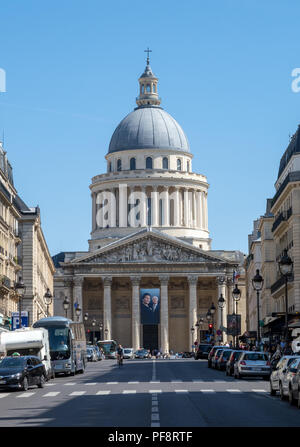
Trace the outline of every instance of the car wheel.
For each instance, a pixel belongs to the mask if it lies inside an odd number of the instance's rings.
[[[289,388],[288,398],[290,405],[294,405],[295,401],[292,393],[292,390]]]
[[[270,395],[272,396],[276,395],[276,390],[274,390],[272,386],[272,382],[270,380]]]
[[[40,388],[44,388],[45,382],[45,378],[43,374],[42,376],[41,374],[40,379],[38,386]]]
[[[24,377],[22,384],[22,387],[23,391],[27,391],[28,389],[28,381],[27,377]]]

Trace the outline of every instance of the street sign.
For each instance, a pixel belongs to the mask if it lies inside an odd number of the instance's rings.
[[[12,330],[14,330],[20,328],[19,321],[19,312],[12,312]],[[28,327],[28,311],[22,311],[21,314],[21,327]]]

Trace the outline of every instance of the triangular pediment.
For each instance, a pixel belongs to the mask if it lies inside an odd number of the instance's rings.
[[[214,256],[190,244],[179,239],[165,234],[157,230],[149,229],[144,229],[105,246],[98,250],[88,254],[83,257],[72,260],[69,264],[82,264],[137,263],[189,263],[193,262],[202,263],[215,263],[223,265],[232,263],[231,262],[218,256]]]

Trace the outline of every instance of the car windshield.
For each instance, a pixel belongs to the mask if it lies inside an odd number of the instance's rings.
[[[244,360],[255,361],[266,361],[268,360],[267,355],[260,353],[248,353],[250,354],[245,354],[244,359]]]
[[[199,346],[199,350],[200,350],[204,352],[208,352],[211,348],[211,346],[209,345],[201,345]]]
[[[21,357],[6,357],[1,361],[0,366],[2,368],[10,368],[23,367],[25,363],[25,359]]]
[[[129,353],[132,351],[129,349],[124,349],[124,353]]]
[[[93,351],[93,348],[89,348],[91,347],[87,348],[87,352],[90,353],[94,352]]]
[[[224,351],[223,354],[223,358],[229,359],[228,358],[230,357],[231,353],[231,351]]]

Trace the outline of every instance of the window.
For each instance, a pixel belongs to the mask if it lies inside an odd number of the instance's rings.
[[[147,93],[151,93],[151,88],[150,84],[147,84],[146,89]]]
[[[187,171],[190,172],[190,163],[191,162],[187,161]]]
[[[165,157],[163,159],[163,169],[168,169],[168,159],[169,158]]]
[[[151,157],[147,157],[146,160],[146,169],[152,169],[152,159]]]
[[[111,172],[112,170],[112,163],[110,162],[108,162],[108,172]]]
[[[121,159],[118,159],[117,162],[117,171],[121,171],[122,169],[122,164]]]
[[[144,84],[142,84],[141,91],[142,94],[144,94],[145,88]]]
[[[131,158],[130,161],[130,170],[135,170],[136,168],[136,160],[135,158]]]
[[[177,170],[181,171],[182,167],[182,164],[180,159],[177,159]]]

